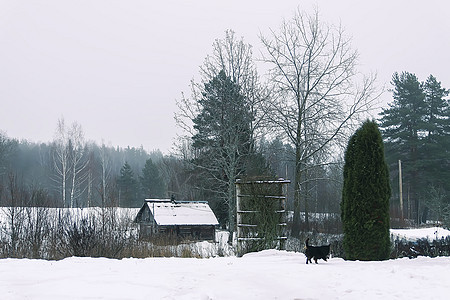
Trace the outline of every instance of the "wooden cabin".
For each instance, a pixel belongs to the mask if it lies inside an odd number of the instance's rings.
[[[174,235],[178,237],[195,241],[206,240],[215,241],[215,229],[218,224],[217,219],[207,202],[183,201],[177,201],[169,199],[145,199],[143,206],[139,211],[134,221],[140,225],[140,230],[139,234],[140,238],[149,238],[154,236],[167,235]]]

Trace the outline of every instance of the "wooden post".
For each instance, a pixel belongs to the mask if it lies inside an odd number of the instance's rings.
[[[404,219],[403,210],[403,197],[402,180],[402,167],[401,160],[398,160],[399,170],[399,193],[400,203],[401,219],[402,224]]]
[[[237,252],[238,256],[241,256],[242,249],[241,245],[241,241],[240,239],[242,236],[242,229],[240,225],[241,223],[242,217],[240,213],[240,193],[241,195],[240,188],[240,184],[238,184],[239,179],[238,181],[237,179],[235,186],[236,186],[236,214],[237,212],[236,220],[237,234],[236,238],[237,244]]]
[[[282,184],[282,196],[284,196],[285,197],[281,199],[281,210],[283,210],[281,222],[287,224],[287,216],[286,218],[287,212],[286,213],[287,207],[286,202],[288,191],[288,187],[286,183],[284,184]],[[286,239],[280,239],[279,243],[280,247],[280,250],[286,250]],[[282,232],[280,236],[282,237],[286,237],[287,239],[287,230],[284,226],[281,232]]]

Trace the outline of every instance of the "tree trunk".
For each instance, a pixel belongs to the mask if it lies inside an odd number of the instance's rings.
[[[235,190],[235,183],[233,178],[233,182],[231,182],[231,178],[229,181],[227,194],[228,200],[228,209],[229,229],[229,236],[228,243],[232,244],[233,238],[233,234],[235,230],[235,214],[236,210],[235,197],[234,188]]]
[[[297,237],[300,235],[300,228],[301,222],[300,211],[301,189],[301,179],[302,171],[301,160],[300,137],[300,131],[301,125],[299,121],[297,132],[296,158],[295,159],[295,170],[294,193],[294,212],[292,229],[291,234],[292,236]]]

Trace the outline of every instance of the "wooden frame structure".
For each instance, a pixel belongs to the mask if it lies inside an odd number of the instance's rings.
[[[236,188],[237,237],[237,252],[239,256],[252,251],[257,251],[269,248],[277,248],[284,251],[287,238],[286,225],[286,213],[287,185],[291,182],[282,178],[274,180],[244,180],[238,179],[235,184]]]

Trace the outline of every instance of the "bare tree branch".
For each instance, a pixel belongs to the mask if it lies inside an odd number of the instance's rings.
[[[261,60],[271,66],[269,73],[273,100],[270,106],[266,107],[269,111],[268,115],[273,126],[290,141],[296,150],[296,159],[294,213],[294,225],[298,227],[302,184],[307,183],[305,175],[309,166],[317,164],[317,156],[323,161],[333,157],[332,153],[345,140],[354,120],[367,113],[373,106],[379,95],[375,87],[376,76],[364,77],[361,83],[356,83],[359,75],[356,71],[358,56],[357,52],[351,48],[351,40],[346,37],[342,26],[336,27],[320,22],[318,10],[310,15],[298,10],[292,19],[283,21],[278,32],[272,30],[269,37],[260,37],[266,51]]]

